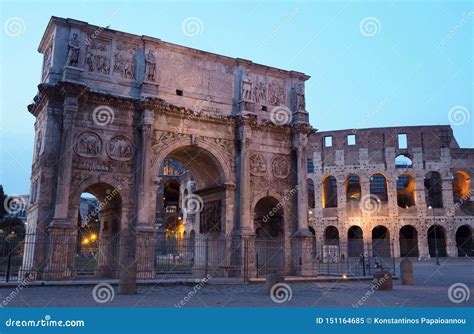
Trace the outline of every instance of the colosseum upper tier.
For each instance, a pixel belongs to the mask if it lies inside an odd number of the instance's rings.
[[[358,239],[368,241],[381,238],[388,239],[393,244],[394,256],[412,256],[427,257],[436,253],[433,242],[436,237],[441,245],[437,245],[439,256],[458,256],[472,255],[471,243],[463,239],[470,239],[474,213],[472,176],[474,168],[474,149],[459,147],[450,126],[412,126],[364,129],[353,129],[312,133],[309,140],[308,175],[309,224],[318,244],[347,243],[349,247],[341,249],[341,255],[351,256],[351,243]]]

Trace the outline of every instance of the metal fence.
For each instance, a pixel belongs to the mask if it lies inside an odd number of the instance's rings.
[[[246,281],[251,277],[264,277],[270,273],[297,275],[297,266],[311,267],[309,275],[331,275],[368,276],[381,269],[389,270],[395,275],[395,260],[393,256],[393,245],[387,242],[377,243],[364,243],[360,241],[322,245],[311,244],[309,251],[312,261],[311,266],[301,263],[301,258],[295,259],[292,255],[298,240],[263,240],[258,238],[254,241],[229,238],[219,235],[214,236],[192,237],[178,239],[152,236],[147,239],[140,239],[132,257],[138,258],[137,274],[139,278],[149,279],[166,278],[188,278],[209,276],[215,278],[236,278]],[[86,242],[76,232],[53,236],[46,234],[27,234],[13,230],[0,230],[0,281],[18,280],[27,277],[34,271],[37,280],[104,278],[118,278],[123,264],[120,260],[132,248],[129,240],[118,235],[108,238],[103,236]],[[36,258],[26,256],[33,247],[36,253],[43,254],[41,262],[36,262]]]
[[[375,271],[384,270],[390,271],[392,274],[396,275],[395,259],[393,255],[393,244],[386,242],[381,243],[373,242],[356,242],[353,241],[345,243],[339,243],[331,245],[321,245],[318,250],[314,255],[314,270],[320,275],[336,275],[359,276],[369,276],[373,275]]]
[[[190,237],[177,239],[175,238],[158,238],[155,244],[154,268],[157,278],[162,277],[186,277],[205,276],[226,278],[242,276],[243,279],[246,275],[241,271],[245,271],[244,266],[246,259],[242,257],[241,247],[231,239],[226,239],[219,236],[215,238],[192,238]]]

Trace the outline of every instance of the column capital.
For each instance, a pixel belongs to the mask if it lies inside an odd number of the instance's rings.
[[[142,125],[144,126],[149,125],[153,125],[154,119],[154,113],[152,110],[148,109],[144,109],[143,111],[142,118]]]

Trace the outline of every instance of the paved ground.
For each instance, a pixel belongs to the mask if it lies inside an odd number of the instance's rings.
[[[280,304],[274,303],[266,291],[264,285],[258,284],[206,285],[199,288],[189,285],[153,286],[140,286],[137,295],[127,296],[115,294],[113,300],[102,304],[95,301],[93,297],[93,286],[63,287],[31,287],[23,289],[14,297],[6,299],[14,289],[10,288],[0,288],[0,301],[7,301],[7,307],[66,307],[70,306],[99,307],[173,307],[182,301],[183,307],[269,307],[282,306],[286,307],[331,306],[339,307],[357,304],[361,307],[403,307],[426,306],[474,306],[474,260],[451,260],[441,259],[441,265],[437,267],[433,261],[414,263],[415,279],[415,286],[402,286],[399,280],[394,280],[394,291],[371,291],[372,281],[347,282],[342,280],[335,282],[290,284],[292,295],[292,299]],[[455,298],[465,300],[460,303],[453,303],[448,296],[449,287],[456,283],[464,283],[469,290],[459,291]],[[467,293],[471,295],[469,299],[465,301]]]

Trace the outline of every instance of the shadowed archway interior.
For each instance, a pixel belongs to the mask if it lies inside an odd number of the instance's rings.
[[[122,228],[122,199],[118,189],[106,183],[99,182],[87,187],[84,191],[95,196],[99,203],[99,217],[100,223],[98,239],[98,248],[96,274],[99,277],[103,277],[114,278],[118,277],[120,269],[119,264],[120,232]]]

